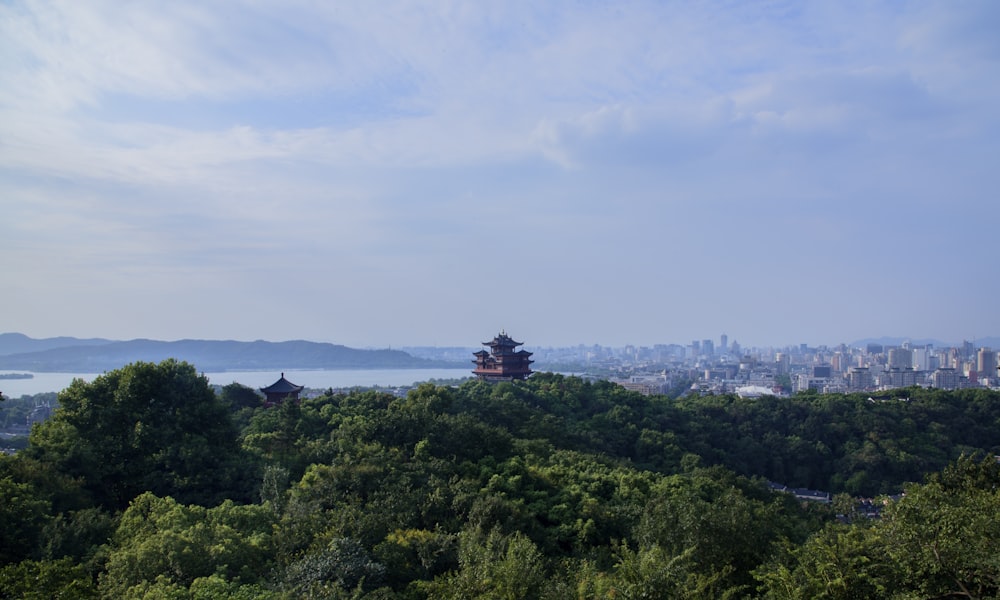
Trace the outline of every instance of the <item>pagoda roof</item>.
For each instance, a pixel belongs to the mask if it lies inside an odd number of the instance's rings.
[[[276,382],[265,388],[260,388],[260,390],[266,394],[269,393],[292,393],[299,392],[304,389],[304,386],[296,385],[285,379],[283,372],[280,377]]]
[[[503,331],[501,331],[491,342],[482,342],[483,346],[501,345],[518,346],[523,345],[523,342],[517,342]]]

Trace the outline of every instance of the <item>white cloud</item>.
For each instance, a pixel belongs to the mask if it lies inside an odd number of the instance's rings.
[[[303,0],[278,4],[247,2],[149,4],[16,2],[0,5],[0,207],[11,218],[0,223],[4,257],[15,257],[24,288],[11,299],[27,315],[33,296],[53,293],[50,282],[68,278],[99,306],[103,289],[124,291],[137,279],[186,308],[185,287],[221,297],[212,315],[250,328],[254,319],[226,314],[224,302],[254,293],[254,281],[291,274],[306,281],[300,289],[324,299],[299,310],[302,330],[329,310],[380,307],[391,316],[385,330],[411,328],[413,306],[429,312],[425,323],[476,318],[475,300],[498,281],[482,264],[497,264],[565,330],[588,315],[616,307],[615,285],[639,290],[625,327],[636,332],[658,316],[657,304],[690,285],[725,299],[728,286],[756,281],[731,265],[752,245],[757,259],[783,254],[782,269],[801,269],[829,258],[875,264],[860,248],[873,236],[905,243],[907,236],[958,239],[959,218],[924,214],[943,200],[978,218],[967,227],[982,228],[999,216],[987,197],[998,182],[987,157],[995,156],[1000,55],[991,3],[896,5],[885,3],[464,3],[314,3]],[[893,281],[918,279],[921,268],[900,262]],[[695,313],[700,306],[735,307],[723,299],[680,304]],[[882,225],[904,211],[908,231]],[[864,281],[884,283],[885,273],[865,269]],[[340,299],[353,287],[379,297]],[[262,311],[279,297],[254,302]],[[126,296],[151,303],[155,294]],[[874,219],[852,219],[859,209]],[[925,268],[941,264],[934,252]]]

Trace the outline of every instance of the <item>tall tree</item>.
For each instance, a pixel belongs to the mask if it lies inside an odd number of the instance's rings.
[[[1000,464],[995,457],[965,456],[939,473],[931,475],[926,484],[907,487],[906,496],[888,507],[882,526],[890,556],[901,566],[909,581],[914,582],[918,594],[925,597],[997,598],[1000,594],[1000,559],[997,542],[1000,537]]]
[[[107,563],[107,570],[101,577],[100,587],[103,595],[110,598],[145,597],[165,597],[136,593],[152,581],[188,588],[197,579],[215,575],[226,581],[254,584],[273,568],[271,535],[276,515],[268,507],[257,505],[237,505],[228,501],[212,508],[182,505],[171,498],[160,498],[146,492],[135,499],[125,512],[111,541]]]
[[[217,399],[204,376],[199,376],[191,364],[170,359],[157,364],[137,362],[99,376],[91,383],[77,379],[59,395],[60,406],[49,420],[33,429],[27,456],[55,465],[59,471],[81,479],[97,504],[112,509],[124,509],[133,498],[145,491],[172,496],[184,503],[214,504],[226,498],[243,499],[250,492],[242,482],[257,480],[246,476],[244,463],[239,460],[237,434],[227,407]]]

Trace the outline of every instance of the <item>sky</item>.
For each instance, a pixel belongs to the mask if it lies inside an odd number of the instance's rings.
[[[49,336],[164,339],[313,340],[358,347],[475,346],[503,330],[530,346],[683,343],[721,335],[745,345],[834,344],[883,335],[953,341],[1000,335],[1000,3],[992,1],[532,2],[321,2],[305,1],[38,2],[11,0],[0,9],[0,331]]]

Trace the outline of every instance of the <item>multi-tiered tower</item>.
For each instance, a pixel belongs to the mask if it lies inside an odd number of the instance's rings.
[[[516,350],[517,347],[524,344],[515,340],[502,331],[490,342],[485,342],[481,344],[490,347],[490,351],[482,350],[474,353],[476,368],[472,371],[479,379],[494,381],[503,380],[526,379],[532,372],[530,366],[532,353],[524,350]]]

